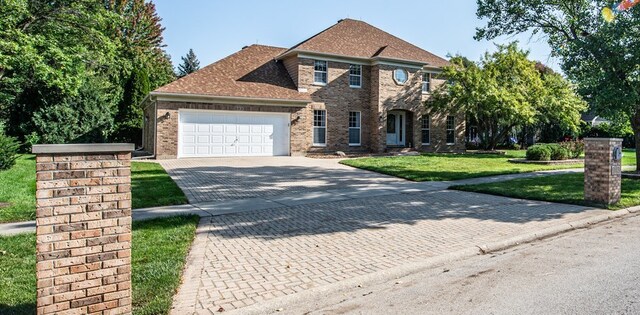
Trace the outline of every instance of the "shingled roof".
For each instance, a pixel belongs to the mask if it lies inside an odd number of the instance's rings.
[[[304,41],[291,48],[282,55],[297,51],[321,53],[362,58],[371,59],[375,58],[404,60],[420,62],[436,67],[440,67],[448,65],[448,61],[412,44],[373,26],[365,22],[351,19],[343,19],[336,24]]]
[[[263,99],[278,99],[307,101],[311,98],[308,94],[299,92],[283,64],[275,61],[275,57],[286,51],[286,48],[258,45],[251,45],[229,56],[175,81],[155,90],[153,94],[169,93],[201,95],[223,97],[243,97]]]
[[[447,66],[448,61],[362,21],[345,19],[289,49],[262,45],[251,45],[229,56],[175,81],[153,91],[152,95],[173,94],[182,94],[198,96],[233,97],[310,102],[310,94],[299,91],[282,63],[276,60],[281,57],[298,52],[306,52],[335,55],[373,60],[379,59],[411,61],[435,67]]]

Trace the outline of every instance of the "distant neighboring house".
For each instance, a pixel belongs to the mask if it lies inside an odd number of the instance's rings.
[[[430,113],[422,104],[436,85],[444,83],[437,76],[448,61],[364,22],[345,18],[336,24],[289,49],[260,45],[251,45],[198,71],[153,91],[145,102],[144,148],[159,158],[242,156],[301,155],[312,152],[354,151],[381,152],[396,148],[410,148],[427,151],[463,151],[465,147],[464,114]]]
[[[582,115],[581,119],[587,123],[589,125],[593,127],[596,127],[601,124],[605,123],[609,123],[609,120],[603,118],[592,113],[585,113],[587,114],[582,114]]]

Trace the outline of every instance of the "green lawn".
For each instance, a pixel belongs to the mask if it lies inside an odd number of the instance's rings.
[[[196,216],[187,216],[133,222],[132,267],[133,298],[134,314],[167,314],[171,306],[172,297],[175,293],[180,282],[180,277],[190,245],[194,237],[197,224],[200,219]],[[0,296],[0,314],[35,314],[35,234],[23,234],[9,237],[0,237]]]
[[[132,208],[141,208],[161,206],[187,204],[187,199],[182,191],[166,172],[160,164],[148,162],[132,162]]]
[[[343,160],[342,164],[416,181],[445,181],[498,175],[530,172],[555,169],[582,168],[583,164],[558,165],[515,164],[507,161],[513,158],[524,158],[526,152],[522,150],[507,150],[507,155],[482,155],[460,154],[425,154],[418,156],[407,156],[363,158]],[[635,165],[635,155],[633,150],[625,150],[624,165]]]
[[[35,219],[35,159],[33,155],[22,155],[17,161],[16,165],[9,170],[0,171],[0,203],[9,203],[10,207],[0,207],[0,223],[33,220]],[[182,191],[173,181],[159,164],[144,162],[132,162],[132,208],[140,208],[181,204],[187,203],[187,199]]]
[[[584,174],[579,173],[577,174],[568,174],[518,179],[501,182],[483,184],[454,186],[449,189],[452,189],[525,199],[538,200],[589,206],[602,206],[584,201]],[[618,204],[607,207],[610,209],[619,209],[633,206],[640,205],[640,180],[622,179],[622,193],[621,200]]]

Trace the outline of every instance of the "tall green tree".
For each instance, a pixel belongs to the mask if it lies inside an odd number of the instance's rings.
[[[444,68],[443,73],[449,82],[436,89],[426,105],[434,110],[465,111],[470,119],[477,122],[483,148],[492,150],[517,128],[523,129],[541,123],[559,123],[568,128],[577,129],[581,113],[586,107],[585,103],[576,95],[570,84],[557,75],[548,75],[544,77],[536,68],[536,63],[528,59],[528,53],[517,48],[516,42],[509,45],[499,46],[495,53],[486,53],[479,63],[473,63],[462,57],[453,57],[450,66]]]
[[[185,56],[181,57],[182,63],[178,66],[177,71],[177,75],[179,78],[183,77],[200,69],[200,63],[192,48]]]
[[[45,1],[3,0],[0,6],[0,74],[0,118],[7,124],[7,132],[24,140],[25,136],[35,132],[34,114],[43,108],[66,103],[71,98],[77,97],[87,81],[96,77],[109,76],[112,70],[109,66],[114,59],[116,47],[103,30],[105,26],[117,22],[117,18],[107,12],[100,2],[79,0]],[[44,128],[44,132],[49,132],[50,128]],[[113,91],[111,87],[104,91]]]
[[[141,103],[148,92],[175,79],[171,62],[169,57],[163,49],[163,38],[162,34],[165,28],[161,24],[162,19],[158,16],[154,3],[141,0],[109,0],[105,2],[107,9],[117,14],[121,19],[121,23],[110,29],[110,33],[120,45],[119,54],[119,84],[122,88],[122,96],[119,101],[114,133],[112,139],[113,141],[126,142],[141,144],[142,135],[143,117]]]
[[[580,92],[598,115],[612,118],[625,117],[631,122],[635,135],[636,147],[640,147],[640,6],[619,14],[613,23],[605,22],[600,13],[603,7],[612,5],[615,1],[607,0],[478,0],[477,16],[486,21],[486,26],[477,29],[476,39],[493,39],[499,36],[516,34],[530,31],[545,36],[550,46],[554,48],[552,53],[559,58],[563,70],[569,79],[577,83]],[[640,170],[640,150],[636,150],[638,167]]]
[[[15,0],[0,0],[0,123],[4,121],[8,133],[30,142],[44,142],[109,141],[122,134],[121,129],[131,130],[131,134],[126,138],[128,142],[140,138],[142,121],[139,108],[140,94],[145,93],[174,79],[173,67],[162,46],[162,27],[153,3],[142,0],[115,0],[111,1],[73,0],[47,1]]]

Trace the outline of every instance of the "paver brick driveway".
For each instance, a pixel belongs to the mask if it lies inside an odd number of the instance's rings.
[[[313,159],[302,157],[237,157],[235,158],[215,158],[168,160],[160,162],[174,180],[182,189],[191,203],[195,203],[262,197],[269,197],[285,194],[332,190],[336,189],[369,187],[385,183],[404,182],[404,180],[389,176],[353,168],[339,164],[336,159]]]
[[[576,206],[527,201],[454,191],[441,190],[416,193],[409,193],[270,209],[239,214],[203,218],[190,254],[184,276],[184,282],[175,298],[173,314],[216,314],[221,307],[227,311],[237,309],[267,300],[414,262],[418,262],[426,258],[531,232],[562,223],[606,212]]]

